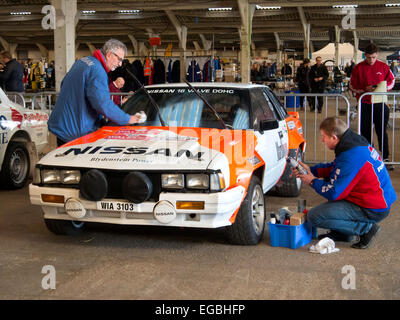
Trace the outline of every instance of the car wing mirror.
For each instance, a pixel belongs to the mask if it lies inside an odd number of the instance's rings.
[[[277,120],[275,119],[273,120],[261,120],[260,123],[260,131],[263,131],[275,129],[279,128],[279,124]]]

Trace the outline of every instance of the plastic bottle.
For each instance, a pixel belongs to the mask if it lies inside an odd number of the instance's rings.
[[[270,223],[272,224],[276,224],[276,220],[275,213],[271,213],[270,215],[271,219],[270,217]]]
[[[285,219],[283,224],[286,225],[290,225],[290,216],[287,212],[287,214],[285,214]]]

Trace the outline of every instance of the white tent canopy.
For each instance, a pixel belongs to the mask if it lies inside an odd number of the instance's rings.
[[[352,44],[348,43],[342,43],[344,44],[339,44],[339,65],[341,65],[345,66],[347,62],[349,62],[353,59],[354,51],[354,47]],[[312,53],[312,58],[315,62],[316,57],[321,56],[322,60],[322,61],[331,60],[335,60],[335,43],[331,43],[326,46],[320,50]],[[362,51],[358,50],[357,51],[357,61],[355,61],[355,63],[360,62],[362,59]]]

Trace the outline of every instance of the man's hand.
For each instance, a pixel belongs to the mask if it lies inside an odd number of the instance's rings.
[[[320,78],[314,78],[314,80],[315,82],[319,82],[320,80]]]
[[[370,92],[374,91],[376,87],[375,87],[371,85],[370,85],[366,87],[365,90],[366,92]]]
[[[298,161],[303,168],[306,169],[307,173],[308,174],[301,174],[297,169],[293,168],[292,169],[292,174],[295,174],[296,178],[300,178],[302,182],[306,183],[306,184],[310,185],[313,180],[317,178],[311,173],[309,166],[305,164],[300,161]]]
[[[128,124],[134,124],[139,122],[139,117],[132,115],[131,114]]]

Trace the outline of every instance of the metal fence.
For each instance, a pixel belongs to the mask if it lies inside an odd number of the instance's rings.
[[[288,111],[298,112],[301,121],[303,126],[303,132],[307,145],[305,156],[306,163],[316,163],[333,160],[334,156],[332,152],[329,152],[325,146],[320,140],[319,125],[324,118],[331,116],[337,116],[341,118],[351,127],[355,127],[356,108],[351,106],[351,102],[347,96],[337,93],[332,94],[328,93],[319,94],[315,93],[285,93],[275,92],[276,96],[281,99],[282,103]],[[322,104],[321,113],[318,109],[318,99]],[[303,105],[299,104],[303,96]],[[316,107],[311,111],[312,106]]]
[[[388,164],[396,165],[400,165],[400,150],[397,149],[400,136],[399,130],[400,128],[400,92],[367,92],[361,96],[358,102],[358,114],[360,115],[358,118],[358,133],[371,137],[370,141],[371,145],[374,145],[374,141],[378,141],[378,146],[384,159],[387,151],[389,154],[388,158],[386,159]],[[362,104],[362,99],[369,96],[371,97],[371,108]],[[392,131],[388,134],[387,129]],[[387,109],[382,106],[387,105]],[[377,146],[373,147],[378,150]]]
[[[59,93],[54,91],[43,91],[41,92],[32,93],[28,92],[21,93],[15,92],[6,92],[7,96],[11,101],[31,110],[46,110],[48,111],[53,109],[57,98]]]

